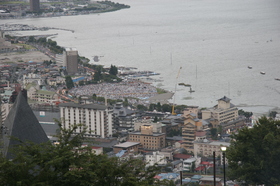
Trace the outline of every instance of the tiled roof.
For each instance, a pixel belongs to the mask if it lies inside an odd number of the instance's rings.
[[[182,154],[175,154],[174,153],[173,158],[182,159],[187,159],[192,157],[192,155]]]

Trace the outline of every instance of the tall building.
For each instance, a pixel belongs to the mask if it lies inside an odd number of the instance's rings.
[[[60,105],[59,103],[60,111],[60,116],[62,120],[62,126],[66,128],[66,129],[70,128],[71,125],[76,124],[83,124],[87,127],[85,135],[89,137],[93,137],[102,138],[111,137],[112,135],[113,112],[111,108],[104,105],[88,104],[80,105],[82,104],[72,103],[61,103]],[[82,127],[76,129],[75,133],[79,133],[83,131]]]
[[[78,52],[76,48],[66,48],[63,54],[64,56],[63,55],[64,59],[63,57],[64,66],[65,66],[67,71],[69,75],[73,75],[78,72]]]
[[[30,0],[30,11],[33,12],[39,12],[40,10],[40,1],[38,0]]]
[[[34,143],[41,143],[45,142],[49,140],[47,136],[39,122],[34,114],[22,92],[20,91],[17,96],[15,102],[12,107],[3,125],[1,133],[1,144],[3,144],[2,154],[9,159],[13,157],[9,150],[20,142],[10,137],[13,137],[18,139],[23,142],[30,141]]]
[[[202,130],[202,122],[197,118],[195,113],[191,113],[185,116],[184,124],[182,127],[182,136],[183,138],[182,147],[186,149],[187,151],[192,152],[193,152],[193,142],[195,139],[196,135],[196,131],[201,130]]]

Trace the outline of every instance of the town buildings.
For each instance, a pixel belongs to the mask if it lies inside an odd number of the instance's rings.
[[[86,126],[84,127],[80,127],[76,129],[76,133],[81,133],[85,128],[86,132],[85,135],[89,137],[103,138],[112,137],[112,123],[113,119],[112,114],[112,110],[111,108],[104,105],[88,104],[83,104],[83,105],[75,103],[69,103],[71,102],[67,103],[63,103],[59,104],[60,110],[60,115],[62,122],[63,128],[64,126],[67,130],[68,129],[74,124],[83,124]]]
[[[76,48],[66,48],[64,52],[63,53],[63,61],[64,65],[66,68],[68,75],[73,75],[78,72],[78,52]]]

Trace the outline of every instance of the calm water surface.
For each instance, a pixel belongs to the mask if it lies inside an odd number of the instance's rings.
[[[175,96],[175,102],[179,104],[196,105],[202,107],[209,107],[214,106],[219,98],[226,96],[232,99],[232,103],[245,110],[262,113],[280,105],[280,81],[273,80],[280,77],[280,0],[238,0],[232,1],[216,0],[121,0],[117,2],[131,5],[130,9],[101,14],[48,18],[11,20],[0,21],[4,23],[16,23],[72,29],[76,32],[59,31],[57,30],[51,31],[60,34],[53,39],[57,41],[59,45],[66,47],[74,47],[78,49],[80,55],[85,56],[91,59],[94,55],[101,56],[99,64],[108,65],[122,65],[136,67],[140,70],[152,70],[161,74],[155,78],[164,81],[153,83],[157,86],[174,92],[176,84],[182,82],[190,84],[195,92],[190,93],[189,88],[178,86]],[[266,75],[261,75],[259,71],[265,71]],[[248,69],[249,64],[253,69]]]

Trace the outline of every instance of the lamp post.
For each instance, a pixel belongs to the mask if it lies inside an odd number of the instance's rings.
[[[215,151],[213,151],[213,167],[214,181],[214,186],[216,186],[216,166],[215,155]]]
[[[225,152],[227,148],[226,146],[222,146],[221,148],[223,159],[223,165],[224,179],[224,186],[226,186],[226,178],[225,165]]]

